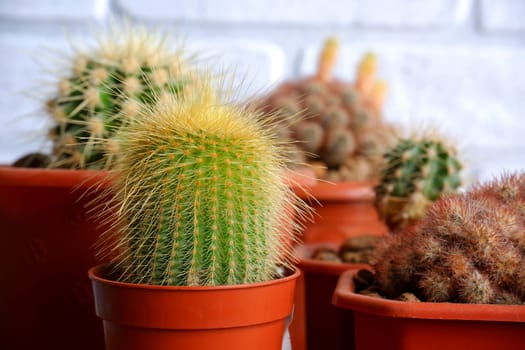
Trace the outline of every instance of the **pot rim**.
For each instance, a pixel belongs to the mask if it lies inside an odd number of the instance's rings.
[[[445,302],[441,303],[433,302],[407,302],[374,297],[358,294],[354,292],[353,276],[358,272],[358,269],[353,269],[342,273],[340,277],[332,298],[332,302],[335,306],[363,313],[368,313],[381,316],[396,318],[429,319],[456,320],[483,321],[512,322],[525,322],[525,305],[470,304]]]
[[[321,247],[329,247],[338,250],[341,245],[333,242],[321,242],[319,243],[306,243],[295,248],[296,255],[300,258],[299,259],[297,266],[305,272],[310,272],[327,274],[332,275],[339,275],[343,272],[352,269],[359,269],[370,268],[370,264],[360,263],[335,262],[313,259],[311,256],[314,250]]]
[[[327,201],[345,202],[346,201],[371,201],[375,199],[374,183],[370,181],[348,181],[335,183],[322,180],[318,180],[314,184],[307,186],[295,188],[297,195],[301,198],[306,200],[311,199],[316,200],[320,202]]]
[[[99,186],[106,187],[109,180],[108,171],[98,170],[55,169],[45,168],[28,168],[8,166],[0,166],[0,185],[5,186],[46,187],[52,187],[65,188],[69,187],[82,188],[89,188]]]
[[[116,281],[103,277],[104,273],[111,265],[110,263],[103,263],[90,268],[88,271],[88,277],[92,280],[116,287],[135,289],[160,290],[163,291],[200,291],[225,290],[231,290],[255,288],[271,285],[286,283],[301,276],[301,271],[296,267],[291,274],[285,277],[262,282],[230,285],[210,286],[164,286],[158,285],[140,284]]]
[[[277,321],[282,322],[293,311],[293,291],[300,273],[297,269],[290,276],[265,282],[239,285],[215,286],[159,286],[118,282],[106,279],[99,276],[109,264],[102,264],[89,269],[89,277],[92,283],[95,299],[95,313],[104,320],[133,327],[157,329],[195,329],[219,329],[240,327],[263,324]]]

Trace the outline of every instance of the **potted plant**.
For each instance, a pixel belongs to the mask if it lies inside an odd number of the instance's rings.
[[[319,181],[295,190],[315,210],[313,221],[306,223],[301,235],[302,243],[315,245],[328,242],[340,244],[348,237],[364,234],[385,234],[387,228],[379,218],[374,203],[373,187],[378,175],[378,168],[382,161],[381,156],[385,148],[393,139],[392,127],[383,122],[380,114],[386,93],[386,83],[376,80],[377,61],[373,54],[366,55],[360,65],[355,84],[332,78],[332,71],[336,61],[339,45],[336,38],[328,38],[320,55],[317,75],[300,80],[284,82],[273,92],[256,103],[265,112],[279,115],[281,138],[295,141],[287,148],[287,155],[292,164],[305,164],[314,170]],[[301,270],[304,274],[299,283],[296,299],[296,316],[291,326],[293,349],[305,349],[307,338],[311,349],[316,331],[306,329],[309,324],[305,293],[310,295],[306,286],[308,277],[307,270]],[[299,266],[306,267],[303,263],[302,255]],[[332,308],[327,298],[326,307]]]
[[[347,336],[347,328],[353,324],[352,315],[332,305],[331,300],[337,282],[341,273],[349,269],[364,268],[368,267],[370,253],[381,236],[375,235],[359,235],[347,238],[343,244],[327,243],[307,244],[296,247],[296,252],[299,258],[298,266],[302,273],[297,287],[296,294],[295,316],[291,325],[291,334],[294,348],[305,349],[331,349],[348,348],[354,340]]]
[[[88,271],[94,291],[97,315],[103,319],[107,349],[266,349],[281,349],[284,333],[292,313],[295,282],[300,273],[294,269],[289,241],[293,238],[293,212],[300,209],[298,199],[283,179],[284,165],[278,141],[259,114],[243,107],[223,102],[204,79],[200,85],[193,84],[187,96],[180,99],[172,98],[141,110],[140,118],[119,130],[117,136],[120,151],[113,172],[113,205],[102,209],[102,214],[115,223],[101,243],[101,250],[111,257],[111,263],[97,266]]]
[[[85,277],[85,271],[96,262],[91,248],[105,228],[86,212],[86,205],[97,199],[107,186],[105,170],[111,168],[116,145],[112,140],[115,131],[137,113],[138,103],[148,103],[154,96],[177,95],[186,83],[187,66],[180,51],[169,47],[169,38],[154,31],[128,26],[118,26],[100,36],[97,46],[85,51],[78,49],[56,85],[57,94],[44,105],[52,124],[48,134],[53,144],[51,155],[28,155],[16,163],[21,167],[0,166],[0,247],[3,267],[0,279],[4,287],[0,293],[0,303],[9,320],[0,332],[10,348],[96,349],[103,345],[100,323],[92,314],[93,304],[89,281]],[[26,166],[44,167],[32,170]],[[28,331],[35,337],[26,337]]]
[[[376,249],[373,279],[361,278],[356,271],[347,271],[341,276],[332,302],[339,307],[354,310],[356,349],[462,349],[467,346],[479,349],[521,349],[525,340],[525,282],[523,268],[525,245],[525,222],[522,214],[525,201],[525,174],[507,174],[496,180],[476,186],[468,192],[444,196],[429,207],[425,216],[414,226],[390,236]],[[375,335],[377,327],[381,327],[381,337]],[[356,293],[363,288],[365,294]],[[379,298],[378,294],[390,299]]]
[[[460,172],[462,166],[457,156],[457,151],[435,132],[426,132],[406,138],[400,138],[396,144],[384,154],[385,164],[382,169],[381,182],[375,187],[376,195],[375,204],[381,217],[392,232],[412,224],[424,213],[428,205],[442,195],[456,190],[461,183]],[[332,295],[341,273],[350,269],[364,268],[370,261],[370,257],[376,244],[382,235],[361,235],[346,238],[343,244],[326,243],[308,244],[298,249],[300,258],[299,265],[303,273],[302,280],[304,284],[304,296],[298,294],[298,305],[304,305],[306,322],[302,325],[295,325],[301,318],[295,318],[292,328],[300,333],[302,327],[306,327],[306,341],[309,349],[337,348],[349,348],[353,342],[353,338],[348,336],[347,331],[353,324],[352,314],[336,308],[331,303]]]
[[[386,83],[377,79],[377,58],[372,54],[366,54],[359,67],[355,84],[332,78],[332,70],[336,61],[339,45],[337,39],[329,38],[326,42],[319,59],[317,75],[300,80],[284,82],[274,92],[257,102],[258,106],[266,112],[279,115],[281,126],[280,130],[282,138],[295,141],[290,145],[287,153],[293,164],[304,163],[314,169],[319,181],[303,190],[298,190],[299,195],[310,202],[317,214],[312,223],[307,223],[302,234],[302,242],[307,243],[331,242],[340,243],[348,237],[360,234],[387,232],[385,226],[379,219],[373,203],[374,195],[373,187],[379,178],[382,155],[395,139],[393,128],[382,120],[381,111],[386,92]]]
[[[382,120],[381,112],[386,92],[386,83],[377,79],[377,60],[374,54],[367,54],[360,63],[355,84],[332,78],[332,73],[340,45],[336,38],[328,38],[320,55],[317,74],[300,80],[285,82],[255,104],[269,114],[277,114],[281,124],[280,137],[291,141],[286,153],[292,165],[303,164],[314,170],[318,181],[310,185],[296,188],[296,193],[314,208],[315,214],[311,222],[306,222],[301,235],[302,242],[308,246],[303,252],[309,251],[319,244],[332,243],[340,246],[346,238],[367,234],[386,234],[387,228],[379,218],[374,203],[374,187],[379,177],[379,171],[384,150],[390,145],[394,138],[393,128]],[[311,322],[301,316],[309,313],[304,308],[305,293],[313,295],[319,291],[309,292],[306,286],[309,273],[305,269],[310,263],[302,264],[307,256],[300,255],[300,266],[304,274],[299,283],[296,308],[297,313],[292,324],[292,341],[295,349],[304,349],[306,341],[305,334],[309,333],[309,346],[316,342],[311,340],[318,332],[304,328]],[[332,308],[328,296],[325,301],[326,308]],[[321,325],[328,324],[320,320]],[[334,273],[326,272],[333,277]]]

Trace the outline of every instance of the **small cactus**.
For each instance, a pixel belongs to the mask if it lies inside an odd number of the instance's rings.
[[[167,47],[166,37],[145,29],[122,25],[107,33],[99,41],[98,47],[86,52],[78,52],[72,62],[72,67],[69,75],[58,82],[58,94],[47,102],[46,109],[52,117],[54,124],[48,134],[53,143],[53,159],[52,166],[77,169],[102,169],[110,167],[114,157],[104,157],[116,153],[116,143],[111,140],[118,129],[139,114],[138,108],[142,104],[152,102],[157,96],[176,95],[180,93],[185,83],[183,72],[185,68],[180,52]],[[100,140],[109,140],[109,142],[100,142]]]
[[[454,194],[443,197],[430,206],[426,216],[413,228],[389,236],[376,250],[374,267],[380,289],[387,295],[394,298],[404,292],[412,292],[424,301],[441,302],[512,304],[523,304],[525,300],[525,274],[522,269],[525,259],[525,220],[523,215],[525,206],[525,174],[510,174],[486,184],[476,186],[468,193]]]
[[[273,115],[277,113],[288,125],[287,137],[293,139],[297,148],[304,153],[304,157],[310,165],[315,164],[316,168],[323,167],[327,169],[317,175],[326,179],[335,181],[356,180],[377,180],[379,176],[379,167],[382,161],[381,156],[391,143],[393,138],[393,130],[381,120],[381,112],[386,93],[386,83],[376,80],[377,60],[373,54],[366,54],[358,70],[356,85],[332,78],[332,73],[337,57],[339,46],[337,39],[329,37],[320,55],[317,75],[299,81],[285,82],[271,94],[258,103],[264,111]]]
[[[226,285],[266,281],[276,277],[278,266],[288,267],[293,259],[290,249],[294,216],[300,202],[289,187],[283,182],[284,164],[280,150],[280,141],[273,135],[271,126],[262,121],[260,115],[248,109],[221,102],[205,83],[205,88],[190,87],[187,95],[179,99],[172,96],[154,106],[141,108],[140,117],[119,130],[117,138],[121,146],[114,172],[116,180],[114,186],[119,216],[115,225],[116,236],[107,236],[105,251],[112,255],[116,268],[117,279],[125,282],[161,285]]]
[[[424,215],[428,206],[442,194],[456,190],[461,184],[460,173],[462,166],[456,155],[456,150],[446,144],[436,136],[424,136],[420,138],[402,139],[384,155],[386,163],[380,183],[375,189],[376,193],[376,206],[380,216],[387,224],[391,230],[403,229],[412,224]]]

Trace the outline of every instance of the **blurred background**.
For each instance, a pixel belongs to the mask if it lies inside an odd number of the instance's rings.
[[[319,52],[326,37],[336,35],[342,44],[335,72],[338,78],[353,80],[357,62],[368,51],[376,52],[379,62],[379,76],[388,82],[389,90],[384,112],[386,119],[409,128],[430,125],[436,126],[459,145],[461,154],[467,165],[467,176],[473,179],[487,179],[506,170],[522,169],[525,159],[525,67],[525,0],[286,0],[75,0],[20,0],[14,1],[0,0],[0,164],[10,163],[23,154],[41,149],[44,145],[43,121],[47,118],[42,109],[46,91],[52,90],[54,78],[45,68],[54,65],[49,50],[71,55],[71,43],[90,42],[93,28],[108,26],[114,18],[126,18],[134,22],[159,27],[184,38],[189,50],[205,52],[207,56],[218,55],[218,65],[234,68],[248,83],[243,93],[246,97],[267,92],[284,80],[302,77],[315,73]]]

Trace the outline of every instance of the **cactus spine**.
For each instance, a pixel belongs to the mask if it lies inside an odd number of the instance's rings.
[[[433,203],[425,217],[411,230],[392,235],[375,251],[376,262],[374,266],[380,288],[388,295],[394,297],[404,292],[412,292],[423,300],[438,302],[489,303],[502,304],[521,304],[525,302],[525,274],[522,269],[525,259],[525,222],[524,218],[525,198],[525,174],[510,174],[486,184],[477,186],[467,193],[446,196]]]
[[[386,163],[380,184],[375,188],[376,194],[376,206],[380,215],[385,221],[391,230],[403,229],[423,216],[429,204],[436,200],[441,194],[455,190],[461,185],[460,172],[462,166],[456,155],[455,150],[436,137],[425,136],[420,138],[406,139],[399,140],[397,144],[384,155]]]
[[[117,180],[114,187],[118,202],[117,238],[109,238],[118,269],[119,279],[127,282],[163,285],[213,285],[236,284],[265,281],[275,278],[277,266],[289,266],[292,256],[286,240],[290,238],[296,204],[294,194],[283,181],[284,164],[280,154],[280,144],[269,128],[255,112],[222,102],[212,95],[196,88],[190,88],[189,97],[178,100],[173,97],[152,107],[142,108],[140,118],[119,130],[120,152],[115,170]]]
[[[113,157],[104,157],[117,153],[116,144],[112,139],[117,129],[138,115],[138,109],[141,104],[153,101],[156,97],[180,93],[184,83],[183,71],[184,67],[180,52],[167,47],[166,37],[142,28],[133,28],[129,25],[115,28],[101,37],[97,48],[87,52],[78,52],[73,60],[70,75],[62,79],[58,85],[58,95],[47,102],[46,108],[53,119],[54,125],[49,132],[49,137],[53,143],[53,158],[52,166],[81,169],[85,168],[102,169],[110,167]],[[110,142],[100,142],[102,139]]]

